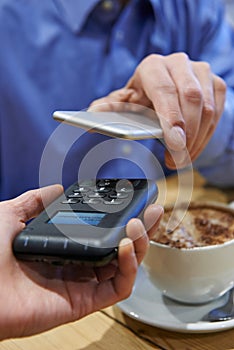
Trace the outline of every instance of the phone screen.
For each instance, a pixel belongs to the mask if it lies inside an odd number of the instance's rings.
[[[87,212],[67,211],[59,211],[46,223],[50,224],[54,224],[77,225],[82,225],[86,224],[87,225],[98,226],[101,221],[106,215],[106,213],[99,213]]]

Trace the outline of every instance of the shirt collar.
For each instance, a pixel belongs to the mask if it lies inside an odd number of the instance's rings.
[[[55,0],[58,5],[64,13],[70,27],[75,31],[80,31],[87,18],[89,14],[95,6],[99,1],[100,0]]]
[[[82,29],[82,27],[93,8],[97,5],[100,0],[54,0],[64,14],[66,18],[68,24],[72,29],[73,31],[78,32]],[[160,2],[160,0],[149,0],[149,1],[153,7],[158,6]]]

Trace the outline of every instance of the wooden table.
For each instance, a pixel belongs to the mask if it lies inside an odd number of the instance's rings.
[[[113,306],[89,316],[77,322],[62,326],[48,332],[43,333],[39,335],[21,339],[16,339],[4,341],[0,343],[0,350],[53,350],[57,349],[68,350],[126,350],[162,349],[189,350],[226,350],[234,349],[234,329],[216,333],[198,334],[178,333],[167,331],[141,323],[123,314],[117,306]],[[227,203],[234,201],[234,190],[220,190],[206,185],[205,181],[199,174],[195,173],[193,186],[192,199],[197,201],[212,200],[220,202]],[[172,177],[167,179],[167,188],[166,203],[172,203],[176,200],[178,183],[177,177]],[[188,190],[187,185],[188,173],[182,174],[183,180],[183,186],[182,190],[186,194]],[[163,183],[159,181],[159,192],[163,187]],[[158,199],[161,200],[161,194]]]

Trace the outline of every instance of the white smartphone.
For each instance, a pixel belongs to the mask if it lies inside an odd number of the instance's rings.
[[[132,112],[107,112],[71,111],[55,111],[53,114],[53,118],[58,121],[61,122],[82,128],[91,132],[95,132],[113,137],[134,140],[139,140],[157,138],[163,138],[163,132],[158,119],[156,115],[153,117],[149,115]]]

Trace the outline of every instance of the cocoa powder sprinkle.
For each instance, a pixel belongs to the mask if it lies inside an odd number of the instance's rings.
[[[157,231],[157,237],[154,241],[177,248],[188,248],[211,245],[221,244],[229,240],[234,239],[234,213],[227,211],[211,208],[204,207],[190,208],[174,230],[166,229],[167,223],[171,215],[171,211],[166,211]]]

